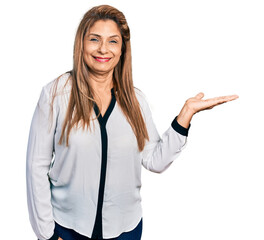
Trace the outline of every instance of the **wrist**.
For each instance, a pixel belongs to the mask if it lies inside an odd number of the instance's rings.
[[[188,127],[188,128],[183,127],[183,126],[178,123],[178,116],[176,116],[172,122],[171,125],[174,130],[182,135],[187,137],[188,135],[189,129],[191,125],[190,123]]]
[[[194,109],[190,107],[190,106],[187,101],[186,102],[183,107],[182,109],[183,113],[191,117],[196,113]]]
[[[194,114],[194,112],[188,107],[189,106],[185,104],[181,110],[177,118],[178,123],[182,126],[186,128],[188,128],[190,124],[192,118]]]

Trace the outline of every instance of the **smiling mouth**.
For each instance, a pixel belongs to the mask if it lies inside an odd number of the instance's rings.
[[[94,59],[99,62],[106,62],[110,61],[111,58],[109,58],[97,57],[93,56]]]

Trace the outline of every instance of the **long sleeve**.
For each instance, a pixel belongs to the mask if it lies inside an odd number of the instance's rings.
[[[187,142],[188,131],[190,127],[189,125],[188,130],[177,123],[177,117],[173,120],[170,126],[164,133],[161,138],[153,121],[151,110],[145,100],[144,111],[145,119],[149,136],[149,141],[147,141],[146,145],[142,153],[142,165],[148,170],[153,172],[160,173],[166,170],[171,164],[179,155],[185,146]]]
[[[53,148],[54,134],[56,123],[56,108],[53,106],[53,117],[52,122],[49,117],[50,105],[50,98],[47,89],[43,86],[37,105],[35,109],[30,128],[27,150],[26,163],[26,173],[27,195],[27,199],[30,223],[36,235],[40,240],[49,239],[57,239],[54,231],[55,223],[53,219],[51,200],[50,181],[49,183],[48,172],[53,156]]]

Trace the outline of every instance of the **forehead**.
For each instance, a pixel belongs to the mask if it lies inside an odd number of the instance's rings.
[[[120,30],[116,22],[112,20],[108,19],[106,20],[99,20],[94,23],[90,28],[87,33],[90,34],[90,33],[94,33],[102,36],[106,36],[117,35],[121,36]]]

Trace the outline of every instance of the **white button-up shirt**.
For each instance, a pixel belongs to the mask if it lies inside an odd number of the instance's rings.
[[[80,125],[70,131],[69,146],[66,148],[65,139],[62,145],[58,144],[62,129],[63,122],[65,117],[71,89],[69,73],[65,73],[59,80],[56,97],[53,106],[53,115],[50,119],[51,94],[55,80],[48,83],[43,87],[32,119],[28,141],[26,166],[27,186],[27,197],[30,221],[35,233],[40,240],[48,239],[52,237],[54,233],[55,222],[90,238],[113,238],[118,236],[123,232],[129,231],[135,228],[141,219],[142,214],[140,190],[141,186],[141,165],[152,172],[161,172],[168,168],[173,161],[180,153],[186,143],[188,130],[179,125],[176,117],[164,134],[160,137],[153,121],[149,106],[142,92],[136,89],[135,90],[148,131],[149,138],[142,153],[138,151],[137,140],[131,127],[116,101],[114,91],[112,87],[112,100],[104,116],[100,115],[99,119],[91,120],[91,130],[83,129]],[[95,118],[99,108],[94,104],[94,110],[91,118]]]

